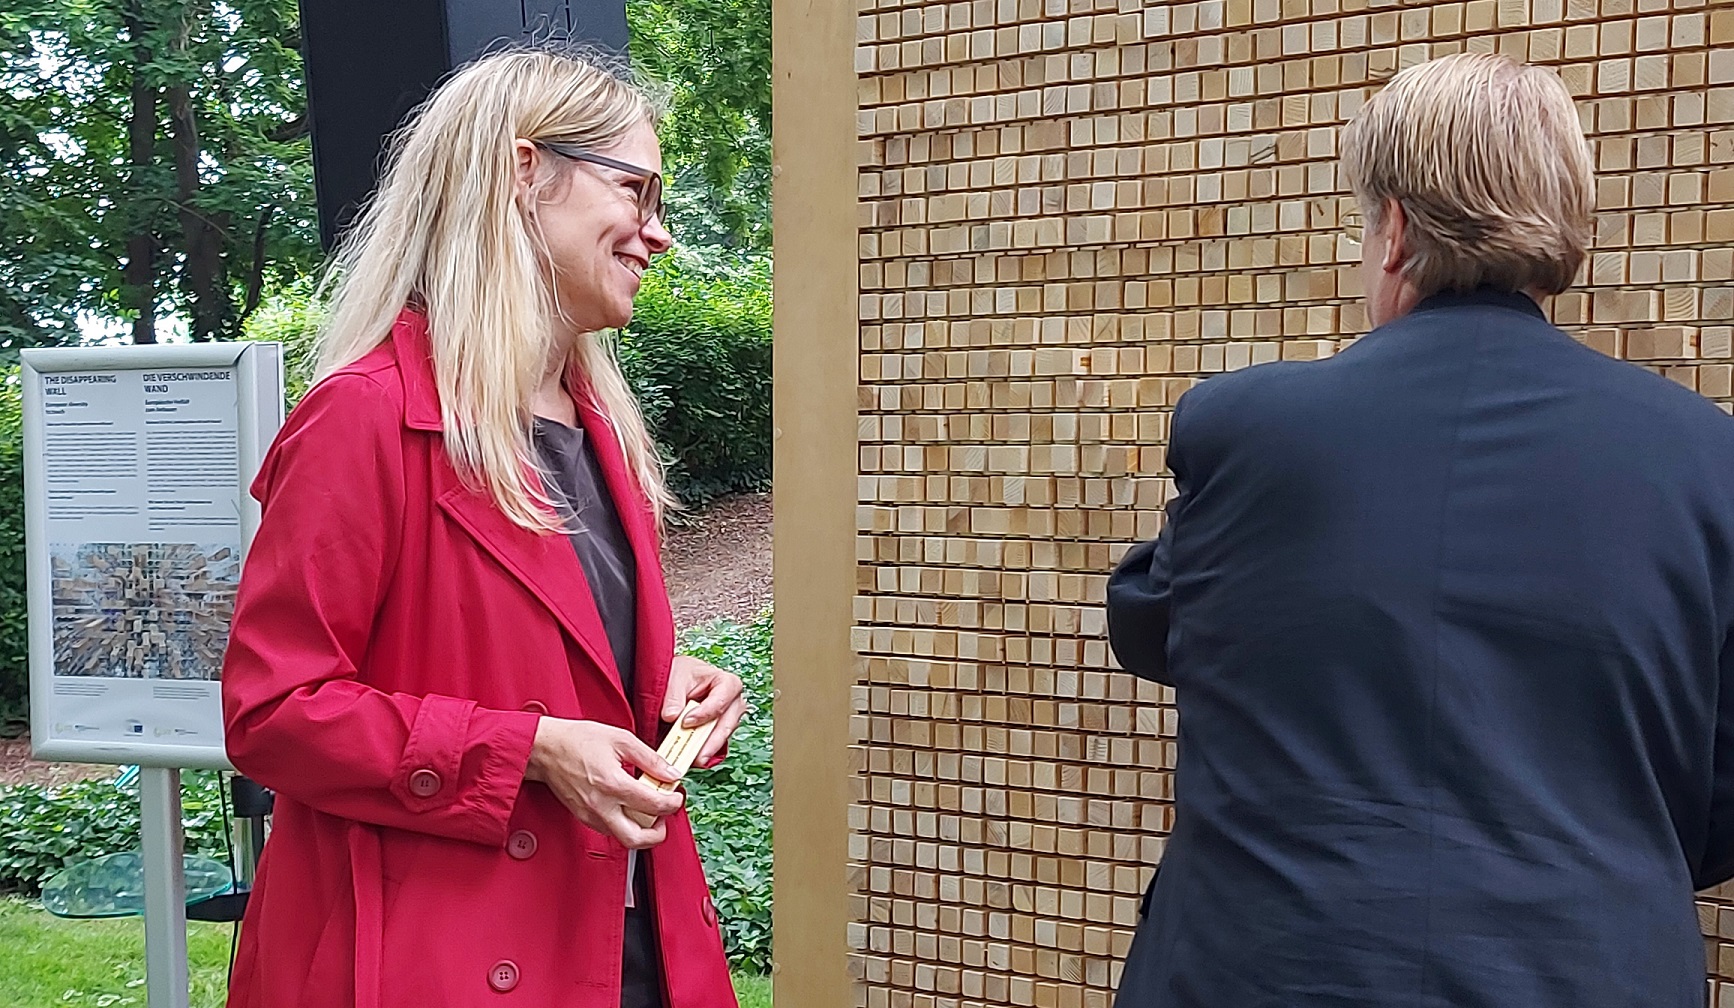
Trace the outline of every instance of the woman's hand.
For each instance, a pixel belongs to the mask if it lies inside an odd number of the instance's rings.
[[[717,724],[696,759],[696,765],[706,765],[720,753],[745,715],[747,709],[742,679],[698,659],[687,656],[675,656],[661,711],[662,720],[673,723],[690,700],[697,700],[701,703],[684,721],[684,726],[692,726],[715,720]]]
[[[685,800],[681,791],[661,791],[626,769],[632,766],[657,779],[672,781],[680,776],[666,762],[632,733],[600,722],[572,720],[544,716],[539,720],[525,779],[544,783],[576,818],[591,828],[614,837],[628,848],[643,849],[659,845],[666,836],[661,817],[677,812]],[[649,827],[641,826],[627,814],[630,809],[656,821]]]

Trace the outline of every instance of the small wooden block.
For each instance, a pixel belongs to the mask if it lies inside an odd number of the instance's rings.
[[[685,720],[699,705],[699,701],[689,701],[659,747],[658,753],[682,778],[690,770],[716,726],[715,720],[689,727],[685,726]],[[652,786],[663,791],[674,791],[678,786],[678,780],[666,781],[645,775]],[[642,815],[634,810],[628,810],[629,816],[640,825],[649,828],[655,824],[656,817]]]

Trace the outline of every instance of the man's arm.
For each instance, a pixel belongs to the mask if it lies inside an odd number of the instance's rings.
[[[1182,425],[1182,415],[1197,402],[1198,388],[1192,389],[1177,402],[1170,426],[1167,462],[1174,479],[1175,493],[1166,503],[1164,523],[1156,539],[1134,546],[1110,576],[1107,591],[1107,617],[1110,646],[1121,667],[1132,674],[1169,686],[1176,685],[1168,671],[1167,646],[1170,624],[1173,569],[1172,554],[1176,523],[1187,505],[1193,475],[1185,457],[1186,432],[1192,424]]]
[[[1711,798],[1704,847],[1694,867],[1693,888],[1700,891],[1734,878],[1734,638],[1725,643],[1720,659],[1720,695],[1718,704]]]
[[[1170,551],[1172,521],[1166,523],[1157,538],[1134,547],[1123,559],[1110,577],[1107,594],[1109,641],[1114,654],[1122,667],[1137,676],[1168,685],[1174,685],[1168,675],[1166,649],[1170,618],[1171,582]]]

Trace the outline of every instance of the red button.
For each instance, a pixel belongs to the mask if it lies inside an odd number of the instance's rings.
[[[413,772],[409,779],[409,790],[417,797],[428,798],[437,794],[443,785],[439,775],[431,769],[422,768]]]
[[[549,712],[547,706],[542,701],[536,700],[529,700],[523,704],[522,709],[524,711],[546,716]]]
[[[708,896],[703,900],[702,910],[702,914],[707,926],[715,927],[717,924],[717,913],[712,899]]]
[[[519,860],[526,860],[533,856],[537,850],[538,842],[534,834],[526,830],[520,830],[512,833],[509,838],[506,849],[510,857]]]
[[[504,993],[511,991],[518,985],[520,977],[518,965],[509,960],[501,960],[492,966],[489,972],[488,981],[491,988],[497,992]]]

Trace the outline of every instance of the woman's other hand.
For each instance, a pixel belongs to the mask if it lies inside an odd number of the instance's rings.
[[[715,720],[716,725],[697,758],[696,765],[709,765],[723,749],[745,715],[747,708],[742,680],[737,676],[690,656],[675,656],[661,711],[662,721],[672,723],[679,717],[689,701],[699,701],[699,705],[684,721],[684,726],[693,726]]]
[[[611,836],[630,849],[645,849],[661,844],[666,834],[660,818],[678,811],[685,799],[680,790],[661,791],[628,770],[633,767],[656,779],[674,781],[679,777],[671,766],[632,733],[600,722],[563,719],[545,716],[538,723],[525,779],[542,782],[584,825]],[[651,827],[641,826],[628,815],[630,809],[655,822]]]

